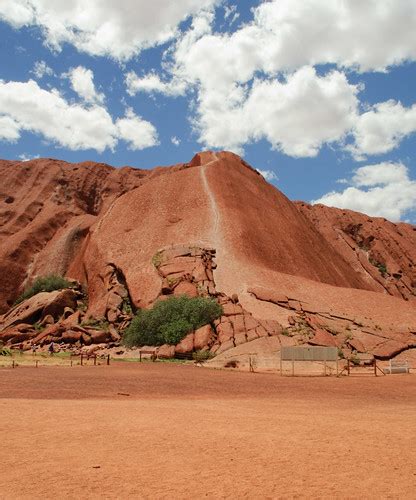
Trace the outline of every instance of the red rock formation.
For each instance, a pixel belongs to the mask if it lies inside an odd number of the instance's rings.
[[[358,274],[376,291],[387,292],[392,295],[408,299],[416,296],[416,227],[402,223],[393,223],[383,218],[372,217],[356,212],[327,207],[323,205],[312,206],[302,202],[296,202],[297,207],[321,234],[324,239],[333,246],[334,250],[346,260],[354,271]]]
[[[34,160],[30,162],[0,162],[0,174],[4,180],[0,192],[0,311],[6,311],[27,282],[35,276],[55,272],[80,280],[88,290],[89,300],[84,322],[90,317],[105,320],[112,328],[103,333],[89,330],[80,317],[73,319],[71,328],[64,326],[65,315],[54,325],[47,326],[42,339],[64,339],[68,342],[89,343],[118,340],[134,309],[151,305],[156,299],[170,294],[207,295],[216,297],[224,306],[224,314],[212,327],[193,333],[175,349],[179,354],[206,347],[217,353],[264,336],[278,336],[282,344],[289,336],[291,342],[338,346],[346,351],[373,352],[382,358],[415,345],[416,327],[415,291],[416,269],[416,230],[408,224],[396,224],[348,211],[291,202],[240,158],[232,153],[199,153],[189,164],[151,170],[115,169],[107,165],[90,163],[70,164],[53,160]],[[164,346],[164,356],[172,356],[172,348]],[[15,332],[24,337],[28,330]]]

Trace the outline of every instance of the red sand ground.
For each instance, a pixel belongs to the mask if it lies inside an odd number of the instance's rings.
[[[416,485],[416,425],[416,377],[408,375],[344,378],[289,378],[276,376],[211,370],[196,367],[146,363],[93,367],[55,367],[4,369],[0,371],[0,407],[1,423],[0,472],[0,498],[230,498],[329,498],[414,498]]]

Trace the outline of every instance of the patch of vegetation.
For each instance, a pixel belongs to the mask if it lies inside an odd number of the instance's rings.
[[[197,362],[203,362],[213,358],[214,356],[215,355],[208,350],[198,350],[192,354],[193,360]]]
[[[201,297],[197,297],[191,298],[185,295],[180,296],[172,296],[165,300],[159,300],[151,309],[145,310],[139,310],[129,326],[126,330],[123,336],[123,343],[127,346],[159,345],[166,344],[174,345],[178,343],[189,333],[211,322],[220,317],[223,312],[222,306],[212,299]]]
[[[163,261],[163,253],[160,251],[153,255],[152,260],[153,265],[158,269],[161,265]]]
[[[122,302],[121,309],[122,313],[127,315],[131,315],[133,314],[133,310],[129,299],[128,297],[124,297]]]
[[[340,348],[338,348],[338,357],[341,359],[345,359],[345,356],[343,350]]]
[[[35,331],[40,333],[41,332],[45,329],[45,326],[40,324],[40,322],[37,322],[33,324],[33,326],[35,330]]]
[[[168,285],[171,287],[177,284],[180,280],[180,278],[174,277],[168,277],[167,280]]]
[[[78,301],[77,304],[77,309],[82,312],[84,313],[86,312],[88,308],[88,303],[87,305],[86,301]]]
[[[12,350],[4,346],[0,346],[0,356],[12,356]]]
[[[378,261],[371,258],[370,257],[369,261],[371,264],[378,268],[378,269],[380,273],[384,278],[388,276],[389,273],[388,272],[386,265]]]
[[[86,320],[82,322],[80,326],[83,327],[88,327],[99,330],[106,331],[106,333],[109,329],[109,322],[105,319],[98,319],[91,317]]]
[[[281,332],[282,335],[290,337],[291,335],[290,331],[286,328],[283,328]]]
[[[46,276],[36,278],[31,286],[27,287],[21,295],[17,299],[14,304],[16,305],[41,292],[50,292],[55,290],[59,290],[73,287],[73,284],[62,276],[56,275],[51,274]]]

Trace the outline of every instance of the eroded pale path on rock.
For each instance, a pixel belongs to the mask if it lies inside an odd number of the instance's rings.
[[[211,207],[212,215],[212,223],[210,243],[216,250],[216,259],[217,267],[214,273],[217,291],[223,292],[229,295],[234,293],[243,294],[247,292],[248,284],[238,279],[239,273],[238,264],[235,258],[229,251],[227,243],[227,229],[224,224],[214,191],[211,186],[207,176],[207,169],[214,164],[222,160],[213,152],[214,159],[201,166],[200,169],[203,186]],[[228,286],[233,282],[232,289]]]
[[[217,252],[219,251],[220,235],[220,214],[216,200],[215,196],[209,184],[206,174],[206,169],[211,165],[219,160],[216,154],[217,153],[213,153],[214,159],[200,167],[200,171],[203,184],[205,192],[209,200],[212,212],[213,224],[211,232],[212,245],[216,248]]]

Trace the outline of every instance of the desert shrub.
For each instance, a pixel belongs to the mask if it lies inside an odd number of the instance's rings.
[[[194,361],[199,362],[203,362],[213,358],[214,356],[214,354],[208,350],[198,350],[192,354]]]
[[[215,300],[203,297],[197,297],[191,298],[185,295],[177,297],[173,296],[165,300],[158,301],[151,309],[145,310],[139,310],[124,334],[123,339],[124,344],[128,346],[156,345],[169,344],[175,345],[179,342],[190,332],[217,319],[222,313],[222,308]]]
[[[72,287],[72,283],[60,275],[51,275],[36,278],[31,286],[27,287],[21,295],[16,300],[15,304],[18,304],[31,297],[41,292],[48,292]]]
[[[109,323],[106,319],[102,318],[98,319],[93,317],[91,317],[86,320],[82,321],[80,326],[83,327],[89,327],[93,329],[104,331],[108,332],[110,324]]]
[[[0,356],[12,356],[12,352],[9,348],[2,346],[0,346]]]

